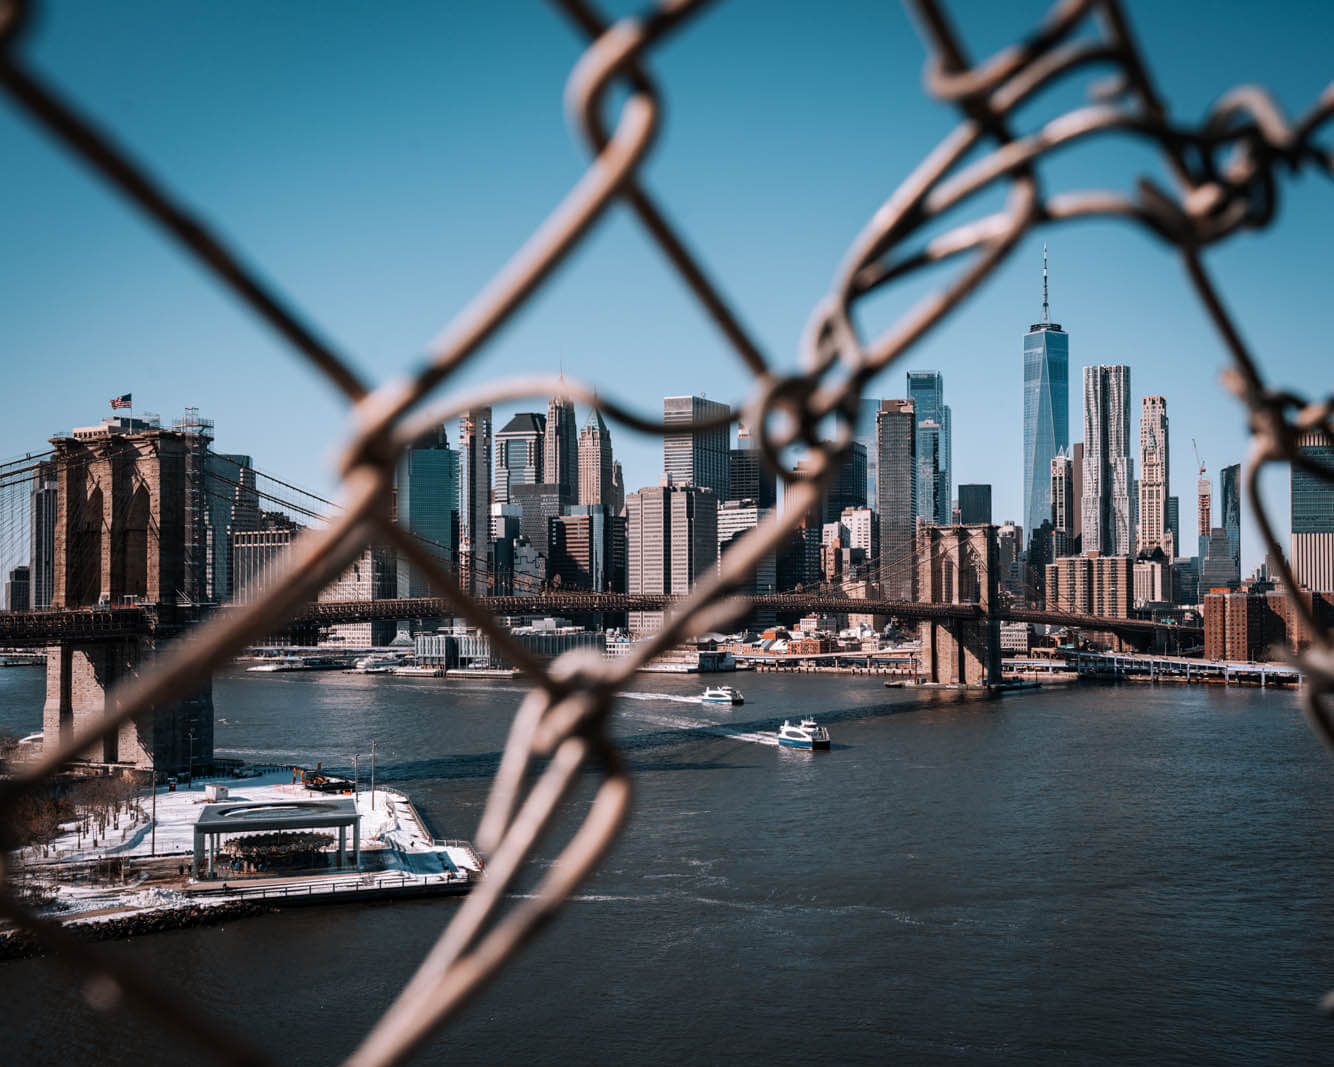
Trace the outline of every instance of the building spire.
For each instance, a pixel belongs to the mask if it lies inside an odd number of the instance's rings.
[[[1043,324],[1050,323],[1048,305],[1048,283],[1047,260],[1047,247],[1044,241],[1043,250]]]

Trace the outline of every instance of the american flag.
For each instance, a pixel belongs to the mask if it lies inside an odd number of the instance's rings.
[[[113,410],[120,409],[128,409],[132,408],[132,394],[127,393],[110,399],[110,405]]]

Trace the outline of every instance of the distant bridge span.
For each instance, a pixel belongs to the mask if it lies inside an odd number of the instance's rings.
[[[70,639],[114,639],[179,630],[210,610],[146,605],[19,612],[0,612],[0,647],[34,647]],[[972,604],[938,604],[884,600],[858,600],[818,593],[740,596],[751,608],[786,613],[871,614],[908,620],[978,620],[985,617],[982,607]],[[671,610],[679,601],[671,597],[571,591],[481,598],[481,603],[496,615],[616,613]],[[309,604],[296,614],[288,626],[332,624],[452,616],[458,614],[454,603],[446,598],[405,598],[364,601],[334,601]],[[1073,627],[1142,638],[1164,633],[1195,640],[1202,639],[1202,628],[1160,624],[1144,620],[1096,616],[1001,605],[994,612],[997,619]]]
[[[786,613],[869,614],[911,620],[981,619],[986,616],[981,606],[973,604],[938,604],[878,599],[859,600],[825,594],[796,593],[737,597],[752,608]],[[482,603],[496,615],[668,611],[681,600],[673,597],[581,592],[482,597]],[[321,624],[448,616],[457,612],[446,598],[415,598],[391,600],[323,602],[308,606],[294,621]],[[1170,625],[1145,620],[1095,616],[1028,608],[998,606],[994,617],[1007,621],[1021,621],[1145,636],[1166,630],[1184,637],[1202,637],[1202,628]]]

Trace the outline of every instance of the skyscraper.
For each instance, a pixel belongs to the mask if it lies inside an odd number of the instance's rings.
[[[739,425],[737,436],[737,448],[731,449],[728,493],[725,499],[734,501],[753,500],[760,508],[771,508],[777,505],[776,474],[768,465],[745,425]]]
[[[1069,448],[1068,385],[1069,337],[1059,324],[1050,322],[1047,295],[1046,248],[1044,244],[1043,257],[1043,321],[1031,325],[1024,339],[1024,428],[1023,455],[1024,501],[1023,524],[1030,533],[1039,529],[1043,520],[1050,517],[1050,479],[1051,461],[1061,449]]]
[[[1231,556],[1240,575],[1240,513],[1241,509],[1240,494],[1240,464],[1223,467],[1219,472],[1220,502],[1221,513],[1220,517],[1221,527],[1226,533]]]
[[[623,512],[625,504],[625,488],[623,468],[620,462],[613,460],[611,489],[608,506],[613,515],[619,515]]]
[[[557,394],[549,402],[545,428],[543,474],[543,481],[559,486],[562,505],[571,505],[579,502],[578,433],[575,408],[569,397]]]
[[[589,505],[609,505],[613,495],[613,465],[611,435],[606,424],[597,408],[592,408],[578,439],[579,471],[579,503]]]
[[[881,399],[863,397],[859,400],[857,421],[854,430],[854,439],[865,447],[867,458],[867,506],[879,513],[879,503],[877,497],[879,484],[878,479],[877,420]]]
[[[490,506],[492,442],[492,412],[490,406],[464,411],[459,424],[458,498],[459,522],[459,571],[462,587],[475,595],[483,595],[488,591],[491,563]]]
[[[861,508],[867,506],[865,487],[868,458],[860,441],[853,440],[850,444],[848,450],[838,464],[833,479],[822,496],[818,513],[814,516],[820,524],[836,521],[846,508]],[[810,477],[810,465],[807,459],[798,462],[794,473],[799,477]]]
[[[966,525],[977,524],[990,524],[992,520],[992,488],[990,484],[959,484],[958,489],[959,522]]]
[[[209,449],[202,456],[205,491],[204,511],[205,531],[205,599],[212,603],[221,603],[233,599],[234,592],[232,576],[232,539],[237,533],[251,531],[259,528],[261,514],[253,461],[248,455],[214,453]]]
[[[441,425],[400,454],[395,470],[395,519],[398,525],[416,535],[425,551],[448,568],[456,567],[458,530],[456,514],[460,504],[460,455],[449,447],[445,425]],[[397,561],[395,582],[398,597],[421,597],[433,595],[429,582],[419,569],[400,556]]]
[[[892,399],[883,401],[877,417],[878,487],[881,558],[880,576],[883,596],[889,600],[913,600],[915,577],[916,432],[915,408],[911,400]]]
[[[695,487],[665,484],[644,488],[627,496],[627,588],[630,595],[681,595],[688,591],[694,580],[714,566],[717,557],[718,501],[712,492]],[[663,612],[629,612],[629,628],[634,633],[651,633],[662,627]]]
[[[917,487],[916,491],[915,514],[928,522],[947,524],[951,522],[951,488],[952,484],[950,408],[943,402],[943,375],[935,371],[908,371],[907,376],[908,398],[914,403],[917,421],[916,432]]]
[[[1053,530],[1062,535],[1064,548],[1069,551],[1073,536],[1072,530],[1075,514],[1081,505],[1074,494],[1074,460],[1062,450],[1051,462],[1051,505],[1050,520]],[[1057,554],[1063,556],[1064,551]]]
[[[674,485],[692,485],[712,490],[717,500],[727,499],[730,479],[730,426],[723,424],[712,428],[667,432],[664,437],[664,472],[670,476]],[[728,405],[696,396],[680,396],[664,398],[664,421],[668,426],[714,418],[724,418],[731,413]]]
[[[1131,504],[1134,463],[1130,455],[1130,367],[1123,365],[1085,367],[1083,371],[1084,423],[1084,465],[1082,511],[1082,551],[1108,555],[1134,555],[1135,549]]]
[[[1176,545],[1171,534],[1169,509],[1170,477],[1169,427],[1165,396],[1142,397],[1140,432],[1140,472],[1139,483],[1138,550],[1143,551],[1161,550],[1170,561],[1176,555]]]
[[[524,412],[516,414],[495,436],[495,480],[493,488],[495,502],[502,504],[512,503],[511,488],[523,484],[535,484],[544,481],[544,452],[547,417],[539,413]]]
[[[1197,486],[1197,523],[1198,557],[1201,563],[1206,556],[1208,543],[1212,526],[1212,499],[1211,484],[1205,473],[1203,465],[1201,465]]]
[[[31,500],[30,601],[31,608],[40,609],[50,607],[54,590],[55,535],[58,519],[58,476],[56,464],[52,461],[38,463]]]
[[[1295,578],[1304,587],[1319,592],[1334,592],[1334,446],[1314,430],[1301,435],[1298,440],[1299,453],[1305,458],[1331,472],[1325,478],[1296,466],[1290,469],[1290,555]]]

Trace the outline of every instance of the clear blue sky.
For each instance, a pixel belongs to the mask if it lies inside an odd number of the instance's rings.
[[[482,286],[582,172],[586,158],[562,115],[562,86],[583,45],[561,16],[541,3],[367,3],[93,4],[51,0],[25,46],[36,65],[178,191],[369,375],[380,380],[414,363],[428,339]],[[858,228],[956,119],[922,93],[923,45],[904,9],[887,3],[780,4],[771,0],[721,3],[674,38],[651,62],[667,114],[645,178],[775,361],[793,366],[802,326]],[[0,457],[38,449],[53,432],[101,418],[112,395],[133,391],[136,408],[173,417],[192,404],[217,421],[217,449],[252,453],[259,467],[326,493],[344,420],[335,394],[149,224],[6,104],[1,105],[0,341],[11,405],[0,439]],[[877,395],[903,395],[905,369],[941,369],[953,411],[955,480],[993,483],[996,520],[1021,515],[1021,335],[1040,315],[1040,244],[1051,246],[1052,313],[1071,333],[1072,436],[1079,437],[1079,367],[1093,363],[1129,363],[1135,395],[1165,393],[1173,436],[1172,480],[1187,531],[1194,512],[1193,435],[1211,471],[1244,457],[1244,414],[1216,383],[1226,357],[1170,250],[1128,225],[1100,221],[1033,234],[985,288],[885,376]],[[558,365],[651,412],[666,394],[697,392],[734,403],[747,397],[747,375],[624,209],[616,208],[551,284],[487,347],[462,382]],[[1292,115],[1305,111],[1334,74],[1329,52],[1334,6],[1318,4],[1253,5],[1133,2],[1129,15],[1176,116],[1194,123],[1217,94],[1244,81],[1269,85]],[[1330,388],[1329,278],[1334,277],[1334,186],[1312,175],[1282,181],[1280,220],[1270,232],[1236,238],[1207,257],[1245,333],[1279,383],[1317,394]],[[1046,169],[1053,188],[1127,188],[1155,159],[1126,138],[1068,151]],[[950,5],[974,56],[994,51],[1031,25],[1043,4],[974,2]],[[612,426],[629,489],[657,481],[661,444]],[[925,289],[917,282],[876,301],[865,318],[874,330]],[[1074,89],[1041,98],[1021,116],[1025,130],[1079,98]],[[1269,479],[1270,496],[1286,533],[1287,475]],[[1243,568],[1260,559],[1250,526],[1243,530]]]

